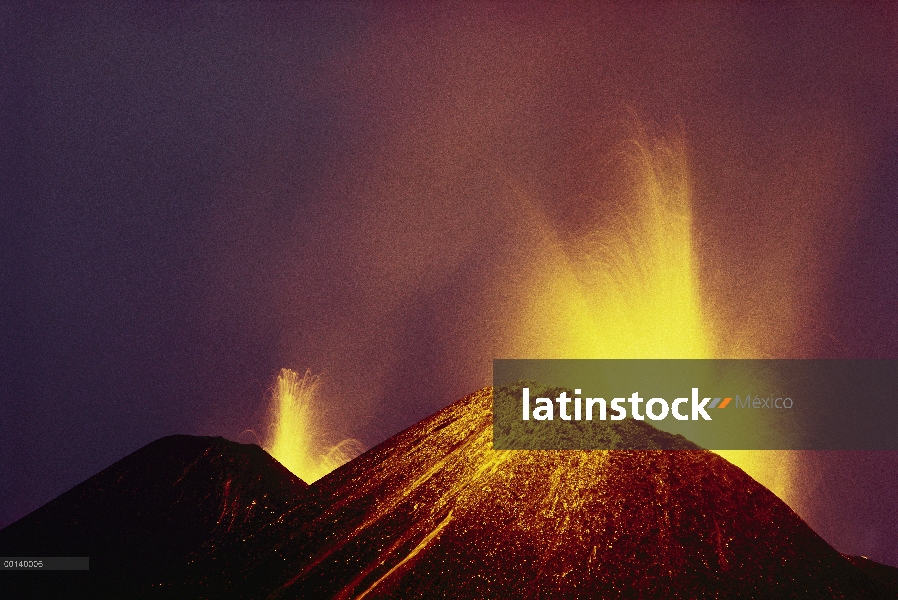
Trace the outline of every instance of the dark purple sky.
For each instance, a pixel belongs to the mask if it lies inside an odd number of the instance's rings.
[[[694,181],[696,232],[703,278],[728,326],[774,356],[898,357],[898,85],[898,13],[890,4],[730,6],[714,3],[565,6],[499,4],[406,6],[326,3],[88,6],[5,4],[0,8],[0,125],[3,211],[0,225],[0,526],[9,523],[139,447],[172,432],[237,437],[247,428],[264,428],[264,399],[279,368],[324,372],[335,436],[354,435],[369,447],[489,381],[490,359],[516,351],[502,337],[501,277],[515,264],[507,233],[510,184],[526,188],[561,237],[577,235],[615,200],[621,184],[615,168],[633,116],[686,139]],[[806,493],[827,498],[801,514],[837,548],[898,565],[898,458],[894,453],[832,454],[807,457]]]

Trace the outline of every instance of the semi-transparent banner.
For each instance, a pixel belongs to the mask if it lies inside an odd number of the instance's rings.
[[[898,360],[751,359],[704,360],[674,359],[642,360],[560,360],[498,359],[493,361],[495,449],[682,449],[699,447],[715,450],[898,450]]]

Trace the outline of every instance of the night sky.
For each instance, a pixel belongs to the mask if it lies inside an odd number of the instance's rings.
[[[544,239],[520,218],[521,189],[560,241],[574,240],[612,213],[628,181],[620,166],[627,139],[639,128],[684,139],[693,180],[694,235],[704,296],[718,317],[721,355],[739,355],[747,346],[766,357],[898,357],[898,11],[893,4],[728,5],[721,3],[608,5],[327,3],[76,5],[9,3],[0,6],[0,454],[0,526],[6,525],[143,445],[173,433],[216,435],[247,442],[267,427],[266,401],[279,368],[322,373],[325,395],[321,418],[334,442],[350,435],[369,447],[491,381],[491,359],[529,355],[508,336],[508,314],[528,285],[519,271],[529,245]],[[803,453],[794,509],[836,548],[898,566],[898,453]]]

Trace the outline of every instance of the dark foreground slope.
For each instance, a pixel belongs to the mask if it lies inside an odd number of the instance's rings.
[[[614,435],[639,437],[640,445],[670,449],[641,451],[493,451],[491,393],[485,388],[390,439],[307,488],[258,447],[236,444],[217,438],[167,437],[129,456],[0,533],[0,554],[89,555],[92,569],[86,573],[2,573],[4,584],[30,578],[32,597],[102,597],[239,598],[894,598],[894,569],[839,555],[783,503],[732,464],[683,440],[638,423],[620,423]]]
[[[199,597],[228,586],[233,564],[244,558],[243,545],[272,530],[269,526],[302,497],[308,486],[256,445],[244,445],[219,438],[178,435],[162,438],[138,450],[45,505],[0,532],[0,556],[90,556],[89,572],[5,572],[0,587],[10,597],[66,598],[140,597],[144,596]],[[214,560],[209,556],[222,546],[229,549]],[[262,590],[265,582],[254,582]]]
[[[774,495],[718,455],[705,451],[496,451],[492,449],[491,393],[484,389],[398,435],[313,485],[304,508],[321,511],[316,517],[296,516],[293,538],[282,547],[282,554],[296,557],[287,581],[273,596],[280,598],[876,598],[890,595],[826,543]],[[674,437],[655,431],[660,446],[676,447]]]

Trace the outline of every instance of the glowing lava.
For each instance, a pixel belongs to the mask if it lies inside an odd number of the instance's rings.
[[[693,238],[692,193],[685,147],[682,142],[644,141],[633,143],[632,161],[633,193],[610,223],[571,243],[563,243],[547,218],[525,194],[515,189],[530,225],[548,234],[535,248],[526,303],[518,317],[515,344],[518,358],[734,358],[718,352],[718,342],[739,327],[729,327],[713,314],[712,299],[701,293]],[[788,503],[795,500],[790,497],[794,456],[783,451],[722,451],[718,453],[741,468]],[[751,352],[736,358],[753,358]]]
[[[643,141],[633,142],[630,157],[631,184],[629,197],[621,198],[617,208],[587,234],[573,240],[559,234],[557,227],[530,198],[510,181],[518,199],[516,210],[525,229],[534,236],[528,240],[528,258],[514,266],[525,274],[524,289],[517,289],[515,305],[509,313],[509,325],[502,330],[503,345],[517,358],[723,358],[718,341],[732,336],[739,328],[722,322],[713,312],[712,299],[701,290],[693,232],[692,190],[685,145],[681,142],[648,141],[645,135]],[[273,434],[267,448],[283,464],[308,483],[317,480],[358,452],[358,444],[348,441],[329,448],[317,442],[311,407],[320,382],[309,375],[301,378],[285,369],[278,378],[272,415]],[[785,452],[731,451],[719,453],[790,503],[792,457]],[[752,358],[751,350],[740,358]]]
[[[881,598],[871,581],[864,581],[853,565],[818,536],[782,502],[740,470],[708,451],[497,451],[492,448],[492,389],[486,388],[455,403],[388,440],[311,486],[301,506],[282,518],[291,535],[282,535],[266,553],[287,578],[270,598],[743,598]],[[659,441],[672,437],[651,427],[649,433]]]
[[[544,358],[710,358],[712,344],[699,297],[697,276],[693,256],[692,229],[689,178],[682,146],[637,143],[634,157],[635,191],[626,208],[610,226],[599,228],[571,244],[564,244],[553,234],[538,247],[531,270],[536,280],[531,288],[542,292],[528,294],[529,300],[521,314],[517,348],[526,349],[525,357]],[[551,232],[553,227],[528,198],[519,193],[534,227]]]
[[[346,439],[334,446],[323,445],[317,434],[314,418],[314,408],[321,380],[308,372],[302,377],[290,369],[282,369],[277,379],[272,399],[271,414],[272,432],[264,448],[284,466],[307,483],[312,483],[361,453],[361,444],[356,440]]]

